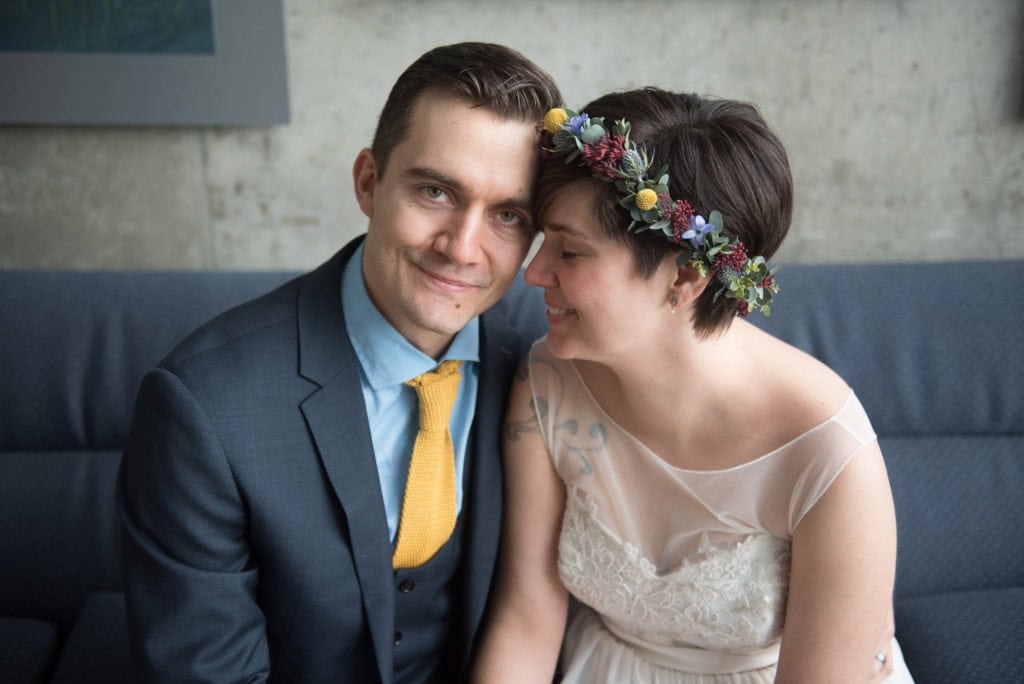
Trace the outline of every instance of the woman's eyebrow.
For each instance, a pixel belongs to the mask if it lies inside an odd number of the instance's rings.
[[[577,238],[588,241],[592,240],[592,236],[587,233],[564,224],[556,223],[544,223],[543,226],[545,231],[547,231],[570,235]]]

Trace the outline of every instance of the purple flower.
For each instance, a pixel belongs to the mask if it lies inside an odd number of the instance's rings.
[[[581,113],[571,118],[564,126],[570,129],[576,136],[580,136],[582,134],[582,130],[589,120],[589,115],[586,113]]]
[[[706,223],[705,219],[699,215],[693,215],[690,219],[689,229],[682,233],[681,238],[690,240],[693,247],[703,247],[706,234],[715,228],[714,224]]]

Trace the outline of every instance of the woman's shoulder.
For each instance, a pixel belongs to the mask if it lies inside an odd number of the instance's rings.
[[[555,357],[548,348],[546,336],[535,341],[519,371],[518,379],[526,381],[532,395],[544,397],[554,394],[562,395],[569,386],[575,386],[578,382],[578,377],[572,361]]]
[[[760,351],[754,361],[761,396],[770,398],[772,414],[783,418],[792,434],[801,434],[809,429],[833,418],[847,405],[852,393],[851,388],[841,376],[823,362],[804,351],[759,329],[756,348]]]

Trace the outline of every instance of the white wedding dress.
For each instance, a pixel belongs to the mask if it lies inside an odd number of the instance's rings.
[[[568,492],[559,546],[559,574],[574,599],[561,659],[564,683],[771,683],[774,679],[787,597],[790,541],[794,528],[860,448],[876,438],[868,419],[854,394],[832,418],[785,445],[742,466],[718,471],[693,471],[671,467],[613,421],[596,403],[572,362],[552,358],[543,339],[535,344],[529,358],[529,377],[540,430]],[[889,682],[912,682],[894,640],[895,671]]]

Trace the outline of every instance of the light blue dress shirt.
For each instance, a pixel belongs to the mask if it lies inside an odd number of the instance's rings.
[[[461,511],[463,496],[463,476],[467,444],[475,410],[478,381],[479,347],[479,320],[475,317],[456,335],[442,359],[434,360],[414,347],[389,324],[370,299],[362,274],[363,245],[360,245],[347,264],[342,277],[342,305],[347,332],[360,363],[360,377],[391,539],[396,537],[412,449],[418,429],[419,415],[418,400],[414,389],[403,383],[433,369],[443,360],[462,359],[462,376],[450,423],[455,455],[457,502],[457,511]]]

